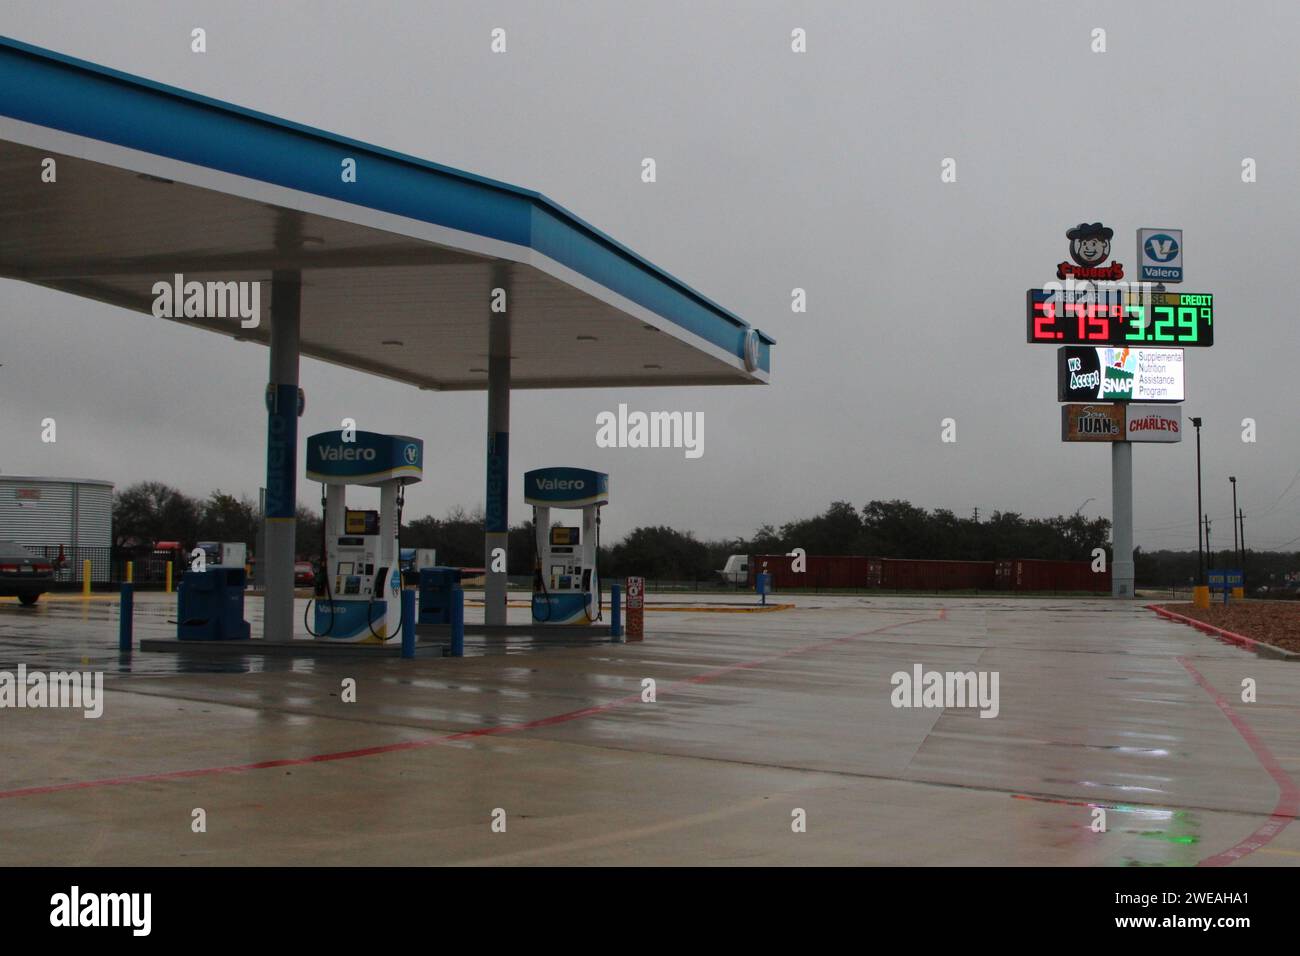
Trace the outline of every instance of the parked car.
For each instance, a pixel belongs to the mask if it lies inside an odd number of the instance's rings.
[[[294,567],[294,581],[295,587],[314,587],[316,578],[316,573],[313,563],[309,561],[296,561]]]
[[[0,596],[17,596],[21,604],[29,607],[35,605],[40,595],[48,590],[53,579],[53,565],[49,560],[37,557],[15,542],[8,540],[0,540]]]

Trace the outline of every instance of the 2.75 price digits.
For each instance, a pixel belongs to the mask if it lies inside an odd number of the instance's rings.
[[[1122,320],[1124,307],[1117,303],[1110,304],[1091,302],[1066,302],[1061,304],[1063,322],[1072,325],[1077,337],[1071,341],[1086,342],[1103,342],[1109,339],[1111,334],[1111,319]],[[1057,304],[1049,300],[1039,304],[1039,310],[1034,323],[1034,341],[1063,340],[1066,334],[1053,328],[1058,320]]]

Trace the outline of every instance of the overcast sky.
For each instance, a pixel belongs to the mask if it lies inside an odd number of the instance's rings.
[[[612,474],[606,536],[657,522],[720,538],[821,511],[832,499],[906,498],[923,507],[1048,514],[1110,515],[1110,450],[1061,442],[1053,347],[1025,344],[1024,291],[1052,279],[1070,225],[1099,220],[1115,229],[1114,256],[1131,272],[1137,226],[1184,228],[1186,291],[1216,294],[1216,346],[1188,351],[1185,416],[1202,415],[1206,500],[1218,547],[1230,533],[1230,474],[1236,474],[1251,546],[1300,546],[1300,410],[1297,251],[1300,246],[1300,9],[1293,0],[1226,5],[1220,2],[772,3],[736,2],[79,2],[5,0],[0,34],[409,154],[539,190],[776,338],[769,387],[517,392],[512,401],[511,522],[524,519],[522,471],[550,463],[594,467]],[[199,496],[216,488],[253,497],[264,476],[266,349],[20,283],[0,279],[0,472],[168,482]],[[302,435],[337,426],[344,413],[370,428],[425,438],[425,481],[408,492],[407,517],[483,503],[485,393],[429,394],[304,358]],[[1135,446],[1136,543],[1144,548],[1195,548],[1195,444]],[[595,415],[619,404],[704,412],[705,455],[692,461],[675,449],[597,449]],[[56,414],[58,443],[41,443],[39,420]],[[190,53],[190,29],[207,29],[208,53]],[[492,28],[507,29],[508,53],[489,52]],[[791,313],[791,288],[807,289],[808,313]],[[792,28],[807,30],[807,54],[790,52]],[[641,159],[656,158],[658,182],[641,183]],[[956,159],[957,183],[940,182],[943,158]],[[940,442],[943,418],[956,419],[957,442]],[[1242,158],[1257,161],[1257,182],[1242,183]],[[1244,417],[1257,420],[1257,442],[1241,441]],[[1106,53],[1091,52],[1095,27],[1106,29]],[[302,483],[299,499],[314,506],[317,488]]]

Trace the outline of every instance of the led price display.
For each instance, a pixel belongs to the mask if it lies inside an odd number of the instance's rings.
[[[1145,345],[1153,346],[1206,347],[1213,346],[1213,295],[1175,292],[1147,292],[1100,288],[1080,290],[1052,290],[1032,289],[1027,291],[1027,342],[1058,345],[1077,344],[1101,346]]]

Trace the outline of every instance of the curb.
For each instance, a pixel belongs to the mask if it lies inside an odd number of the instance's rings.
[[[1210,635],[1258,654],[1265,657],[1289,660],[1300,660],[1300,653],[1290,651],[1272,644],[1248,637],[1169,610],[1161,605],[1149,604],[1144,607],[1154,612],[1159,616],[1185,624]]]

